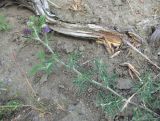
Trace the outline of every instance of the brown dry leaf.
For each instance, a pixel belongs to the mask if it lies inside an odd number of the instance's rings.
[[[129,37],[130,36],[132,44],[136,47],[139,47],[143,42],[142,36],[141,38],[139,35],[138,35],[132,32],[128,32]]]
[[[118,50],[122,43],[122,35],[116,32],[101,32],[102,36],[102,39],[100,39],[96,42],[104,45],[105,45],[106,48],[109,53],[109,54],[113,54]]]

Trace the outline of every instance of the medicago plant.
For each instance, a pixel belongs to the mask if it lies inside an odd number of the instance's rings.
[[[6,31],[10,29],[11,27],[7,22],[6,17],[0,13],[0,31]]]
[[[156,107],[160,105],[160,97],[158,96],[160,91],[160,85],[159,81],[153,80],[151,75],[148,74],[144,76],[143,75],[142,82],[136,83],[132,91],[132,93],[129,97],[125,96],[118,90],[115,87],[116,82],[115,79],[118,78],[115,74],[108,74],[107,71],[107,66],[103,63],[102,59],[96,59],[90,62],[92,66],[93,67],[89,69],[91,70],[86,70],[85,67],[81,66],[78,64],[78,60],[80,56],[79,54],[71,54],[67,62],[63,62],[59,55],[55,52],[54,52],[49,43],[47,35],[48,35],[51,30],[46,24],[45,17],[41,16],[39,18],[33,17],[30,18],[27,24],[28,26],[29,27],[24,30],[24,34],[32,40],[33,40],[43,45],[45,49],[46,49],[52,54],[48,55],[43,51],[41,51],[38,55],[40,62],[39,64],[35,65],[32,69],[31,73],[34,74],[38,72],[38,71],[42,71],[48,74],[48,75],[51,74],[57,64],[61,64],[62,65],[68,69],[74,72],[76,76],[74,80],[73,81],[74,84],[79,87],[79,92],[83,92],[91,85],[93,85],[102,91],[97,92],[98,96],[97,97],[97,105],[102,108],[107,115],[108,117],[112,118],[112,119],[125,112],[131,109],[130,120],[135,121],[156,121],[160,120],[160,115],[157,110],[160,110],[160,107]],[[134,102],[132,98],[138,98],[138,102]],[[99,79],[95,80],[94,76],[98,74],[98,78]]]

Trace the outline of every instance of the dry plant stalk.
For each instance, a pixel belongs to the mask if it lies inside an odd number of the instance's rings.
[[[150,58],[141,52],[129,42],[124,40],[124,44],[125,43],[135,51],[138,53],[147,60],[148,60],[148,62],[154,66],[159,70],[160,70],[160,68],[157,64],[152,61],[151,60]]]
[[[114,53],[110,58],[113,58],[119,55],[121,51],[118,51]]]
[[[110,32],[110,30],[108,28],[93,24],[88,24],[84,25],[78,24],[73,24],[62,22],[58,20],[55,20],[55,15],[49,12],[49,6],[47,0],[42,0],[44,2],[41,2],[41,0],[35,0],[31,0],[34,4],[35,2],[34,7],[36,11],[37,15],[44,15],[46,18],[48,23],[51,23],[51,28],[56,32],[66,35],[76,37],[88,39],[92,39],[96,40],[99,39],[103,39],[107,40],[107,42],[107,44],[105,40],[105,42],[102,42],[108,45],[107,46],[111,48],[111,50],[108,50],[112,52],[112,46],[113,42],[108,41],[109,40],[111,40],[107,38],[103,38],[104,36],[102,32]],[[159,70],[160,70],[160,67],[149,59],[148,57],[141,52],[128,41],[127,41],[124,39],[122,39],[123,43],[127,44],[130,47],[135,51],[138,53],[147,60],[148,60],[149,63],[153,65]],[[115,45],[120,44],[118,43],[114,43]]]
[[[133,79],[134,77],[133,77],[133,74],[141,81],[141,79],[140,79],[140,73],[135,68],[133,65],[127,62],[125,62],[125,63],[121,64],[121,66],[127,66],[129,70],[128,71],[132,79]],[[134,73],[132,74],[132,73]]]
[[[16,60],[16,56],[15,52],[12,53],[13,57],[13,58],[21,74],[25,79],[26,83],[30,89],[34,96],[38,96],[37,95],[30,82],[27,76],[25,71],[24,71]],[[28,90],[28,92],[29,92],[29,91]]]

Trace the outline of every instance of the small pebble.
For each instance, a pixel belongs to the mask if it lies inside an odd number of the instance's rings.
[[[123,79],[121,78],[117,80],[117,85],[115,86],[119,89],[131,89],[133,85],[131,81],[128,79]]]

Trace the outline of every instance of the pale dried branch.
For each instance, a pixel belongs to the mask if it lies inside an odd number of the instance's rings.
[[[13,57],[13,58],[20,72],[24,78],[24,79],[26,82],[28,86],[31,90],[31,91],[35,97],[36,95],[37,97],[37,94],[33,88],[29,80],[25,71],[24,71],[16,60],[16,56],[15,52],[12,53]]]
[[[141,55],[143,57],[151,64],[157,68],[159,71],[160,69],[160,67],[155,63],[147,56],[140,51],[129,42],[125,40],[123,40],[124,42],[125,43],[135,51]]]
[[[130,71],[128,71],[132,79],[133,79],[133,77],[132,73],[138,78],[141,83],[142,81],[140,77],[140,74],[135,68],[133,65],[127,62],[123,63],[122,62],[121,66],[127,66],[129,70]]]

